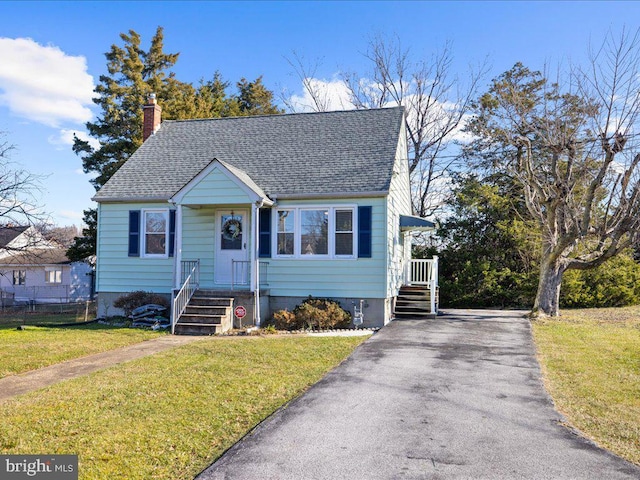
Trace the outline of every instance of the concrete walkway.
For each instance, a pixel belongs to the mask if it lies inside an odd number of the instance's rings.
[[[67,361],[21,374],[10,376],[0,379],[0,401],[66,380],[84,375],[122,363],[150,355],[208,337],[201,337],[166,335],[154,339],[116,349]]]
[[[347,479],[640,479],[639,468],[608,453],[564,427],[542,385],[528,321],[516,312],[492,311],[452,311],[431,321],[394,321],[368,340],[346,361],[303,395],[272,416],[231,449],[197,478],[201,480],[222,479],[264,480]]]

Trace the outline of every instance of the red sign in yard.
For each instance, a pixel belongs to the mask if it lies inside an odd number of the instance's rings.
[[[234,313],[237,318],[241,319],[245,317],[247,312],[246,313],[246,308],[243,306],[238,306],[234,308]]]

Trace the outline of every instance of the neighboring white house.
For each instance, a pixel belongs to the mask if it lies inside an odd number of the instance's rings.
[[[293,307],[309,296],[337,299],[349,311],[363,302],[364,325],[381,326],[392,319],[400,287],[412,282],[411,274],[417,272],[428,288],[435,289],[434,262],[411,269],[411,231],[434,228],[431,222],[412,216],[404,110],[400,108],[160,122],[160,109],[154,99],[145,109],[145,142],[93,197],[98,202],[97,275],[96,286],[99,314],[104,314],[104,308],[122,294],[139,289],[169,295],[186,304],[194,289],[206,290],[208,296],[230,297],[247,309],[246,323],[262,323],[274,310]],[[184,304],[174,312],[175,322],[183,311]]]
[[[93,267],[87,262],[71,262],[66,255],[66,250],[55,243],[47,240],[33,227],[0,226],[0,286],[2,302],[9,302],[66,303],[91,299],[92,291]]]

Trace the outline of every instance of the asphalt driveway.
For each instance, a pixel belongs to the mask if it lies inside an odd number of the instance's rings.
[[[589,479],[640,479],[640,469],[600,449],[565,427],[542,386],[528,322],[517,312],[456,310],[429,321],[396,321],[381,330],[356,350],[350,358],[307,392],[268,419],[200,475],[197,479],[296,479]]]

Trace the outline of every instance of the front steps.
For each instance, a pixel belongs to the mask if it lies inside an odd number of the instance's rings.
[[[438,293],[436,289],[436,312],[431,312],[431,290],[426,286],[402,286],[397,297],[395,306],[394,313],[396,319],[432,319],[437,315]]]
[[[212,335],[226,332],[232,328],[233,304],[234,298],[220,297],[215,291],[203,290],[197,290],[189,302],[184,312],[179,318],[175,326],[174,333],[180,335]]]

